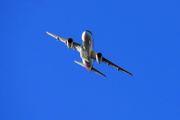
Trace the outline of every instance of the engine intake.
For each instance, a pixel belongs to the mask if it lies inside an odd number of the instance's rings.
[[[100,64],[102,61],[102,53],[97,53],[96,58],[97,62]]]
[[[67,46],[70,50],[73,46],[73,39],[71,38],[70,37],[67,41]]]

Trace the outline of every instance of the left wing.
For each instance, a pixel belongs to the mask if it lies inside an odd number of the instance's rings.
[[[49,32],[46,32],[47,34],[55,38],[55,40],[56,38],[58,42],[59,40],[64,43],[66,44],[67,43],[67,39],[65,39],[56,35]],[[79,52],[80,52],[80,48],[81,44],[74,42],[73,43],[73,48],[75,49]]]
[[[109,67],[109,65],[115,68],[119,71],[120,70],[132,76],[133,76],[131,73],[118,66],[107,59],[103,57],[102,58],[102,62],[106,63]],[[96,57],[97,53],[93,51],[92,50],[91,57],[92,58],[96,60]]]

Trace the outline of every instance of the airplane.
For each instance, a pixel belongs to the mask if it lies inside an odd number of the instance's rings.
[[[63,38],[49,32],[45,32],[49,35],[53,37],[59,41],[63,42],[70,49],[72,48],[77,50],[80,54],[80,56],[82,60],[82,62],[77,61],[73,61],[76,63],[86,68],[88,72],[90,72],[92,71],[105,77],[107,76],[105,75],[99,71],[94,68],[93,65],[95,60],[100,64],[102,62],[106,63],[109,67],[109,65],[115,68],[119,71],[120,70],[132,76],[134,76],[131,73],[118,66],[110,61],[104,57],[103,57],[101,52],[97,53],[93,50],[94,46],[94,41],[92,32],[88,30],[87,30],[82,33],[82,44],[81,44],[74,42],[72,38],[66,39]]]

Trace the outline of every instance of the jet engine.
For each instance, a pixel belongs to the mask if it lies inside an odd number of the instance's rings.
[[[97,62],[100,64],[102,61],[102,53],[97,53],[96,58]]]
[[[70,50],[73,46],[73,39],[71,38],[70,37],[67,41],[67,46]]]

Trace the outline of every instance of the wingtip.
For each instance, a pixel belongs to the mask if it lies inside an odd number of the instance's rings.
[[[48,31],[45,33],[48,34]]]

